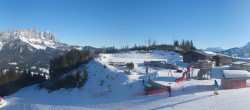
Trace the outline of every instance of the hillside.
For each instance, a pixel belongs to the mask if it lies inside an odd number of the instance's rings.
[[[23,108],[24,109],[58,109],[62,110],[77,109],[104,109],[108,110],[113,109],[138,109],[142,110],[147,109],[175,109],[182,110],[189,109],[198,110],[203,109],[207,110],[230,109],[245,109],[246,103],[241,103],[250,101],[250,98],[244,96],[250,95],[250,88],[243,89],[227,90],[219,90],[220,95],[216,96],[213,95],[212,87],[213,81],[216,78],[220,84],[220,79],[219,75],[220,71],[228,67],[213,68],[213,79],[208,80],[188,80],[181,83],[174,83],[174,79],[179,77],[183,74],[170,70],[173,74],[173,78],[167,75],[168,70],[159,68],[149,68],[149,74],[145,74],[145,67],[142,63],[143,61],[158,60],[166,60],[170,62],[176,62],[176,64],[185,67],[188,65],[181,62],[182,58],[178,53],[173,52],[153,51],[153,53],[136,53],[136,52],[112,54],[101,54],[99,58],[90,62],[87,66],[87,70],[89,71],[88,80],[85,86],[79,89],[74,89],[68,90],[62,89],[49,93],[45,89],[39,90],[34,86],[27,87],[10,96],[4,97],[8,104],[0,109],[6,110]],[[174,90],[173,97],[169,98],[167,93],[149,96],[143,94],[142,78],[143,79],[147,80],[149,76],[153,80],[166,81],[171,82]],[[112,61],[115,62],[134,62],[135,66],[135,69],[131,71],[131,75],[124,74],[125,67],[114,67],[107,64]]]
[[[0,34],[0,69],[4,70],[7,69],[13,68],[18,69],[29,69],[34,72],[34,71],[37,72],[41,73],[45,72],[42,70],[47,70],[49,66],[49,62],[52,57],[58,56],[73,48],[75,48],[81,50],[93,50],[97,49],[89,46],[84,47],[65,44],[60,42],[54,34],[48,31],[44,32],[40,32],[34,29],[29,29],[27,30],[13,30],[1,31]]]

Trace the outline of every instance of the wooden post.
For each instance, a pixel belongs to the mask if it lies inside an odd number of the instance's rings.
[[[184,86],[182,86],[183,90],[184,93]]]

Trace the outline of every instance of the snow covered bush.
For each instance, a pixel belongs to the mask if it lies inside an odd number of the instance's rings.
[[[134,70],[134,64],[135,63],[131,62],[126,64],[128,69],[132,70],[133,68]]]
[[[100,86],[102,86],[104,84],[105,80],[101,79],[103,80],[100,80]]]
[[[124,70],[124,73],[128,75],[132,75],[131,74],[130,70]]]

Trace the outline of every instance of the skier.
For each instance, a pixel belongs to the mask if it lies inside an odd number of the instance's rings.
[[[149,76],[148,80],[148,84],[151,80],[151,79]]]
[[[148,74],[148,65],[146,68],[146,74]]]
[[[145,84],[145,82],[143,78],[142,81],[143,87]]]
[[[167,90],[169,93],[169,97],[172,97],[172,89],[170,85],[168,87],[167,85]]]
[[[108,85],[108,89],[107,89],[110,93],[111,89],[111,85]]]
[[[218,95],[218,83],[215,79],[214,81],[214,94],[217,95]]]

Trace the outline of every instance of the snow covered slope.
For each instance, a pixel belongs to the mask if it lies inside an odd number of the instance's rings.
[[[169,70],[173,73],[173,78],[168,75],[168,70],[154,67],[149,67],[149,74],[145,74],[145,67],[142,63],[146,60],[164,60],[174,62],[178,62],[182,65],[180,62],[182,58],[179,54],[174,52],[155,51],[152,53],[148,53],[144,54],[132,52],[131,53],[103,54],[98,58],[87,64],[87,68],[89,75],[88,80],[85,86],[79,89],[66,90],[62,89],[49,93],[45,89],[39,90],[34,86],[27,87],[10,96],[4,97],[8,104],[0,109],[7,110],[25,109],[32,110],[75,110],[91,109],[106,110],[149,110],[147,109],[156,110],[160,109],[165,110],[190,110],[188,109],[197,110],[234,110],[238,109],[245,110],[249,109],[247,106],[250,99],[250,88],[230,90],[225,90],[219,89],[219,95],[213,96],[212,85],[215,78],[220,83],[219,73],[223,70],[228,69],[228,67],[213,68],[213,79],[209,80],[187,80],[181,83],[173,83],[174,79],[180,77],[183,73],[177,73],[173,70]],[[168,98],[168,94],[161,94],[149,96],[144,95],[143,92],[142,79],[147,80],[150,76],[152,80],[162,81],[167,83],[171,82],[174,89],[173,93],[173,97]],[[124,73],[125,67],[114,67],[107,64],[111,61],[116,62],[134,62],[135,66],[135,70],[131,70],[131,75],[127,75]]]

